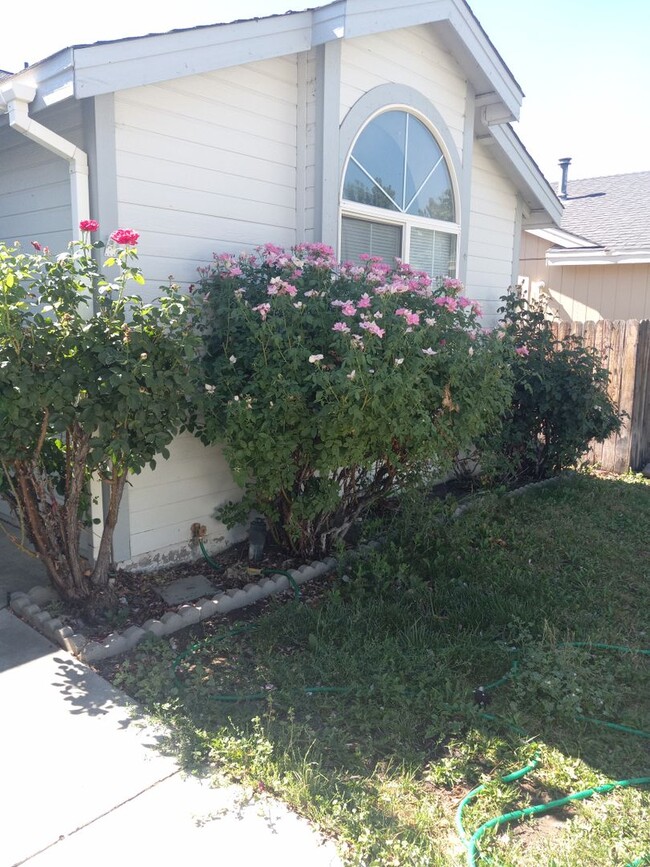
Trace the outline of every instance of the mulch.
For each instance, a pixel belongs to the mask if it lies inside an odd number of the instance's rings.
[[[160,588],[176,580],[197,575],[205,576],[215,587],[215,592],[241,588],[262,578],[265,570],[278,569],[284,571],[298,567],[302,562],[273,547],[269,547],[261,561],[250,568],[248,558],[248,541],[233,546],[211,558],[220,568],[216,569],[202,557],[192,562],[169,565],[153,570],[139,571],[116,570],[109,579],[111,594],[114,602],[102,612],[89,616],[88,612],[62,603],[57,603],[57,616],[77,631],[98,642],[113,632],[121,632],[133,625],[140,626],[149,619],[160,619],[164,613],[177,611],[180,605],[169,605],[160,595]]]

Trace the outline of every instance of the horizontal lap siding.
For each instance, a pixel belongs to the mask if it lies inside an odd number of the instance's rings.
[[[0,131],[0,151],[2,155],[0,162],[0,241],[12,242],[17,240],[30,251],[30,240],[36,240],[57,252],[65,249],[72,236],[69,163],[11,128],[3,127]],[[80,103],[71,102],[39,113],[36,119],[42,124],[80,147],[84,148]]]
[[[467,294],[480,302],[484,310],[486,323],[493,324],[496,318],[496,312],[501,303],[499,299],[506,293],[512,281],[512,270],[517,199],[516,189],[480,141],[474,143],[467,276]]]
[[[267,241],[286,246],[295,242],[296,222],[297,63],[295,57],[257,63],[125,91],[115,96],[118,207],[121,225],[133,226],[141,235],[139,255],[150,295],[171,276],[183,285],[197,279],[197,266],[210,262],[214,252],[248,250]],[[209,547],[223,547],[241,537],[241,530],[232,533],[213,517],[215,507],[242,496],[218,447],[207,448],[189,434],[175,439],[168,462],[161,459],[154,471],[147,469],[130,480],[129,497],[130,563],[144,566],[197,556],[200,552],[190,546],[191,525],[196,522],[206,526]]]
[[[206,526],[210,547],[224,547],[241,537],[241,532],[231,532],[220,522],[213,518],[214,509],[225,502],[239,500],[241,492],[232,477],[219,448],[203,446],[198,439],[186,434],[177,438],[170,447],[170,458],[166,461],[160,458],[155,470],[147,468],[138,475],[130,477],[129,498],[129,511],[131,562],[145,565],[176,559],[192,559],[198,552],[190,548],[191,525],[196,522]]]
[[[121,224],[135,227],[141,234],[140,263],[149,284],[154,289],[171,275],[182,284],[196,280],[196,267],[211,261],[213,252],[240,251],[268,242],[287,245],[296,242],[296,145],[297,65],[295,57],[260,62],[121,92],[115,98],[118,206]]]
[[[341,120],[364,93],[380,85],[391,83],[406,85],[418,91],[435,105],[445,121],[460,155],[462,154],[466,88],[466,80],[455,60],[446,50],[432,27],[421,26],[385,34],[364,37],[342,42]]]

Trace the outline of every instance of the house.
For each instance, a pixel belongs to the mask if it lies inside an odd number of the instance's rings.
[[[172,275],[180,284],[190,284],[215,251],[240,251],[267,242],[287,246],[303,240],[327,243],[348,259],[363,251],[390,256],[397,254],[432,273],[457,275],[493,322],[499,298],[518,276],[521,228],[558,228],[562,209],[555,194],[508,124],[518,116],[524,93],[464,0],[340,0],[308,11],[68,48],[0,82],[0,238],[27,243],[36,238],[54,250],[64,248],[82,218],[97,218],[105,237],[117,226],[133,226],[140,234],[139,257],[151,294]],[[175,442],[170,460],[133,478],[123,503],[114,546],[114,560],[123,565],[149,565],[191,556],[191,524],[205,524],[211,548],[223,547],[234,537],[211,517],[216,507],[239,493],[219,452],[186,435]]]
[[[650,171],[574,180],[566,178],[570,160],[562,160],[564,174],[559,193],[564,209],[560,228],[528,228],[522,236],[520,272],[533,297],[541,292],[551,300],[552,307],[562,319],[576,321],[650,319]]]

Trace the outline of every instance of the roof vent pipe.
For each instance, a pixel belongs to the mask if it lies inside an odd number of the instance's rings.
[[[564,157],[559,159],[559,164],[562,171],[562,175],[560,185],[560,189],[559,198],[567,198],[567,183],[568,169],[571,162],[571,158]]]

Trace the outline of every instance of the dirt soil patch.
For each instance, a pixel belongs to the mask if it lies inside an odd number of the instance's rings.
[[[270,547],[261,561],[251,568],[248,559],[248,541],[233,546],[210,559],[221,568],[215,568],[203,558],[187,563],[169,565],[155,570],[141,571],[116,570],[109,579],[113,601],[104,611],[93,616],[67,603],[58,601],[47,606],[49,611],[78,632],[95,641],[100,641],[112,632],[121,632],[133,625],[140,626],[149,619],[160,619],[164,613],[177,611],[185,602],[170,606],[160,595],[160,588],[176,580],[197,575],[205,576],[215,586],[215,592],[223,592],[230,589],[238,589],[257,581],[270,571],[277,570],[285,571],[303,564],[279,549]]]

